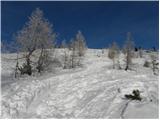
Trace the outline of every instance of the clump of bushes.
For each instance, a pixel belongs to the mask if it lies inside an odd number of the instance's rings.
[[[23,64],[23,66],[18,68],[18,69],[22,75],[25,74],[31,75],[32,73],[32,68],[30,64],[26,65],[28,64]]]
[[[150,62],[146,61],[145,62],[143,66],[146,67],[150,67]]]
[[[125,94],[125,97],[126,99],[137,100],[141,101],[142,99],[140,96],[140,91],[138,90],[134,90],[133,89],[132,94]]]

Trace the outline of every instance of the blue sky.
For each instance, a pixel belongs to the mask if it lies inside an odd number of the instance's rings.
[[[38,6],[44,12],[44,16],[53,24],[54,31],[58,34],[57,41],[59,42],[65,39],[68,41],[73,37],[74,37],[78,30],[81,30],[85,37],[87,42],[88,47],[93,48],[100,48],[107,47],[112,41],[116,41],[122,47],[126,39],[126,32],[131,32],[134,41],[137,46],[141,46],[144,48],[150,48],[154,46],[158,48],[159,44],[159,36],[158,1],[128,1],[123,2],[115,1],[96,1],[92,2],[82,1],[67,1],[63,2],[49,1],[44,2],[44,1],[35,2],[31,1],[25,2],[24,1],[20,2],[9,2],[1,2],[1,24],[2,34],[1,32],[2,41],[6,41],[8,42],[12,41],[13,36],[17,31],[22,29],[23,26],[28,19],[34,9],[35,10]]]

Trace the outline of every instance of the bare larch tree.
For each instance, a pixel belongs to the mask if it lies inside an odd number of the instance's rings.
[[[75,38],[76,44],[75,42],[76,46],[76,49],[78,53],[79,56],[84,56],[86,48],[86,44],[85,39],[81,31],[77,31],[79,32],[77,33]]]
[[[111,46],[109,47],[108,56],[113,62],[113,68],[115,68],[115,59],[117,58],[118,60],[119,51],[118,44],[117,46],[116,42],[113,42]]]
[[[27,74],[30,75],[32,74],[31,60],[31,56],[36,50],[40,50],[39,58],[37,64],[37,68],[39,72],[43,69],[42,68],[44,62],[42,62],[44,57],[45,49],[50,48],[51,48],[52,45],[53,47],[53,43],[55,39],[56,34],[54,33],[53,32],[52,28],[52,24],[49,23],[47,19],[45,19],[43,15],[43,11],[41,11],[38,7],[36,10],[32,12],[31,16],[29,17],[29,21],[25,24],[22,30],[18,32],[16,39],[17,41],[21,46],[21,50],[27,53],[25,57],[26,61],[25,65],[22,67],[21,67],[20,71],[22,71]]]
[[[126,61],[126,65],[125,70],[128,71],[126,70],[131,69],[130,66],[131,68],[133,54],[134,48],[134,42],[132,41],[131,34],[129,31],[127,34],[127,39],[124,46],[124,52],[126,56],[125,63]]]

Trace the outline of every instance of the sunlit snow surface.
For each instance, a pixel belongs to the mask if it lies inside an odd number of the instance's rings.
[[[112,69],[112,61],[107,57],[107,53],[103,54],[101,50],[96,50],[91,49],[87,50],[85,59],[83,60],[84,68],[69,69],[67,70],[59,69],[55,72],[47,72],[42,75],[43,76],[37,75],[31,77],[27,76],[22,77],[18,80],[12,79],[13,75],[12,71],[14,71],[15,61],[10,60],[6,60],[6,58],[16,58],[16,54],[2,54],[2,76],[1,80],[2,85],[1,118],[158,118],[158,108],[159,104],[158,87],[158,76],[153,75],[151,68],[147,68],[143,67],[145,59],[149,59],[149,53],[145,53],[143,58],[134,58],[133,60],[134,66],[132,71],[129,71]],[[132,93],[132,89],[139,89],[142,97],[142,101],[131,101],[124,99],[124,94]],[[123,56],[120,56],[121,62],[123,65]],[[61,50],[57,50],[57,55],[59,51],[63,56],[63,53]],[[120,92],[117,90],[120,89]]]

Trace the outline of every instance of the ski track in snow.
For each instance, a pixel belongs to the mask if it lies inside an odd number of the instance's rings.
[[[123,99],[124,95],[129,92],[131,93],[133,89],[139,89],[142,93],[143,98],[142,103],[138,102],[133,102],[135,105],[140,104],[150,104],[151,98],[153,103],[158,106],[158,82],[157,77],[143,72],[144,71],[133,71],[115,70],[111,69],[112,63],[107,57],[99,57],[95,56],[94,51],[92,52],[88,52],[85,59],[86,68],[77,70],[76,72],[68,72],[53,76],[46,77],[45,80],[39,80],[37,78],[30,80],[19,81],[10,85],[9,92],[3,92],[2,88],[2,106],[1,117],[4,118],[130,118],[125,113],[126,111],[130,113],[135,111],[127,111],[127,107],[131,104],[127,102],[129,101]],[[158,115],[156,112],[153,117],[157,117]],[[120,88],[120,93],[118,92],[118,88]]]

